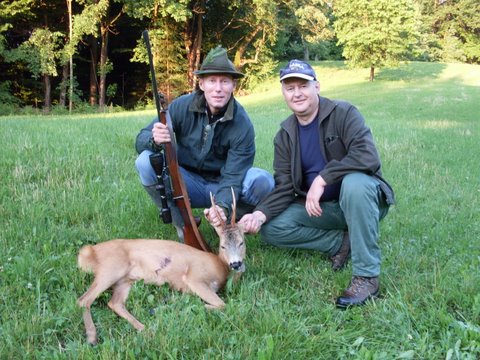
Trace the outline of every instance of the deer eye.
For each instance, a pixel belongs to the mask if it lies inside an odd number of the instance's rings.
[[[226,247],[222,245],[221,248],[222,249],[226,249]]]
[[[244,244],[243,240],[239,245],[239,246],[243,246]]]

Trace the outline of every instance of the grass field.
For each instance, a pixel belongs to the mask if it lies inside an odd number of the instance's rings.
[[[154,115],[154,111],[82,116],[0,117],[0,199],[0,359],[406,359],[480,359],[480,90],[480,65],[410,63],[397,69],[379,71],[373,83],[368,82],[368,69],[350,70],[338,62],[315,63],[323,96],[345,99],[357,105],[372,129],[382,158],[384,175],[396,189],[397,202],[381,225],[382,273],[381,278],[382,298],[364,307],[341,311],[335,308],[334,301],[351,279],[351,267],[334,274],[325,256],[311,251],[288,251],[263,245],[257,236],[248,236],[247,271],[239,284],[220,293],[228,305],[222,312],[207,311],[197,297],[138,283],[132,289],[127,306],[147,327],[141,334],[107,308],[108,294],[102,295],[92,306],[101,344],[93,348],[86,344],[80,310],[75,301],[91,283],[91,276],[79,272],[76,267],[76,254],[82,245],[117,238],[174,238],[175,230],[157,220],[157,212],[139,183],[134,167],[135,153],[133,145],[136,134]],[[272,139],[280,123],[289,113],[280,95],[279,84],[275,77],[251,95],[239,98],[250,114],[257,133],[256,165],[271,170],[273,152]],[[215,247],[216,240],[212,231],[204,221],[201,229]]]

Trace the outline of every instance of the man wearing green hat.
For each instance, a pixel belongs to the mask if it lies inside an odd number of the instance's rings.
[[[236,100],[233,95],[238,79],[245,76],[239,72],[228,58],[226,50],[219,46],[211,50],[202,63],[200,70],[194,71],[198,78],[199,90],[175,99],[168,107],[177,144],[177,158],[190,200],[192,208],[206,208],[204,212],[208,220],[214,225],[218,225],[220,220],[210,206],[210,192],[214,194],[216,203],[219,207],[220,216],[225,219],[230,215],[232,202],[231,187],[234,190],[239,209],[253,208],[271,191],[274,185],[273,177],[267,171],[253,167],[255,152],[255,135],[253,126],[245,110]],[[135,163],[141,182],[155,204],[161,210],[161,198],[155,187],[157,183],[156,175],[150,164],[149,156],[163,144],[171,141],[168,129],[155,118],[150,124],[141,130],[136,139],[136,149],[139,155]],[[181,240],[183,221],[171,201],[173,221]]]

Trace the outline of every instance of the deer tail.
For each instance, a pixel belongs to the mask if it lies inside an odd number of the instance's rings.
[[[87,245],[85,246],[84,246],[80,249],[77,261],[78,263],[78,267],[82,270],[86,272],[93,272],[94,265],[95,261],[95,253],[92,245]]]

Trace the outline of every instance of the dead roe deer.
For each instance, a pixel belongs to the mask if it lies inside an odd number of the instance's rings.
[[[97,244],[92,246],[88,245],[81,248],[78,257],[78,265],[84,271],[94,273],[94,280],[91,286],[78,300],[79,306],[84,308],[83,318],[88,342],[93,345],[97,343],[96,329],[91,314],[91,306],[95,299],[107,289],[112,288],[112,296],[108,304],[109,308],[121,317],[125,319],[138,330],[144,329],[144,325],[137,320],[125,307],[125,303],[132,285],[135,281],[142,280],[146,283],[160,285],[167,283],[172,288],[183,292],[196,294],[204,301],[207,308],[221,308],[226,305],[216,293],[225,285],[231,269],[237,271],[236,278],[245,270],[244,261],[246,249],[243,230],[235,221],[235,198],[233,195],[232,215],[230,224],[224,222],[215,228],[219,238],[219,255],[202,251],[176,241],[143,239],[117,239]],[[211,195],[212,206],[216,206]]]

